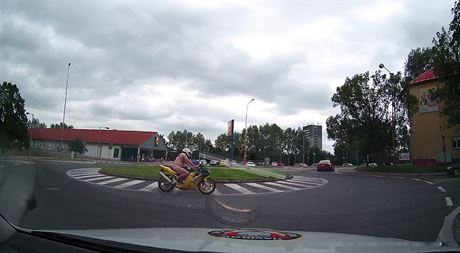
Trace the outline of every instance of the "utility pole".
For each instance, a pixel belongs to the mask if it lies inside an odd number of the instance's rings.
[[[70,62],[68,63],[67,74],[66,86],[65,93],[64,107],[63,112],[62,126],[61,141],[61,151],[65,150],[62,148],[64,147],[63,144],[64,135],[65,127],[65,116],[66,108],[67,94],[68,90],[69,76],[71,63]]]

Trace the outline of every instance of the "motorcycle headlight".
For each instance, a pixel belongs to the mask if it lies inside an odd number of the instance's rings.
[[[450,166],[446,168],[448,169],[446,170],[449,170],[453,167]]]

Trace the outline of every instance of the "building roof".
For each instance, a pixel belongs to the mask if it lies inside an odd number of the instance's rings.
[[[418,76],[413,80],[412,79],[411,84],[415,84],[431,80],[437,79],[437,78],[434,72],[433,68],[430,69],[424,72]]]
[[[93,129],[71,129],[51,128],[32,128],[28,130],[33,139],[49,140],[60,141],[62,137],[63,141],[71,141],[77,139],[77,138],[88,143],[99,143],[99,136],[100,138],[100,143],[105,143],[127,145],[140,145],[146,142],[150,138],[156,134],[156,132],[140,131],[111,130],[101,129],[103,130]]]

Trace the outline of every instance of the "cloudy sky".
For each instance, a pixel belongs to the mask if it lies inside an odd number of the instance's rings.
[[[392,71],[402,71],[405,59],[410,49],[430,45],[434,34],[453,19],[450,11],[455,1],[439,0],[374,1],[194,1],[64,1],[0,1],[0,33],[1,37],[0,74],[2,81],[9,81],[17,84],[26,103],[26,109],[48,125],[62,121],[67,65],[71,61],[66,117],[66,123],[79,128],[95,128],[106,126],[117,129],[151,130],[167,135],[173,130],[188,130],[201,133],[213,140],[221,133],[226,133],[227,121],[234,118],[236,130],[241,131],[244,127],[246,103],[252,98],[256,99],[249,106],[248,124],[275,123],[284,128],[316,123],[323,125],[323,148],[331,152],[333,143],[326,138],[325,123],[327,117],[338,112],[332,105],[330,99],[336,87],[342,84],[347,76],[366,71],[376,71],[381,61]]]

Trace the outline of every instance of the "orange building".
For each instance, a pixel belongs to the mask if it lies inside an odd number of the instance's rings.
[[[418,99],[418,109],[416,113],[411,119],[411,137],[410,141],[411,157],[414,165],[433,165],[445,162],[449,163],[460,160],[460,126],[453,126],[449,127],[447,123],[446,116],[442,115],[442,104],[435,98],[429,90],[436,89],[445,85],[438,80],[433,70],[430,69],[420,75],[411,82],[410,93]]]

